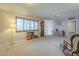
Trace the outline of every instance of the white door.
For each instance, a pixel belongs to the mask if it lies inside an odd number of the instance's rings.
[[[74,34],[76,31],[76,21],[69,21],[68,24],[68,31],[70,34]]]

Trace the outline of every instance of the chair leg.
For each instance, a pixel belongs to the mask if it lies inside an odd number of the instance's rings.
[[[72,56],[74,56],[75,53],[78,57],[78,53],[76,52],[72,52]]]

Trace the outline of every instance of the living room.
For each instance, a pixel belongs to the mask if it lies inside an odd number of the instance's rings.
[[[66,39],[70,40],[72,36],[73,35],[78,34],[79,30],[79,26],[78,28],[79,22],[79,15],[78,17],[79,13],[78,12],[79,8],[79,4],[73,3],[75,4],[56,3],[37,3],[33,4],[23,3],[3,3],[1,4],[0,2],[0,55],[4,56],[4,55],[8,56],[12,55],[13,56],[58,56],[73,55],[71,54],[65,53],[65,51],[67,51],[68,50],[64,48],[64,49],[64,54],[62,50],[64,45],[63,43],[65,39]],[[78,55],[79,53],[79,51],[78,54],[76,53],[73,54]],[[48,50],[49,48],[49,52]],[[52,46],[54,47],[51,47]]]

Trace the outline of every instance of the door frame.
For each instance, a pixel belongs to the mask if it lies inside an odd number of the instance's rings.
[[[68,28],[68,23],[72,21],[76,22],[75,23],[75,34],[77,31],[77,19],[70,19],[72,20],[68,20],[67,25]],[[71,33],[69,31],[68,29],[68,33]]]

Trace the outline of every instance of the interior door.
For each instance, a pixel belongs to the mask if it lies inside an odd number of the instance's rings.
[[[69,21],[68,24],[68,31],[70,34],[74,34],[76,31],[76,21]]]

